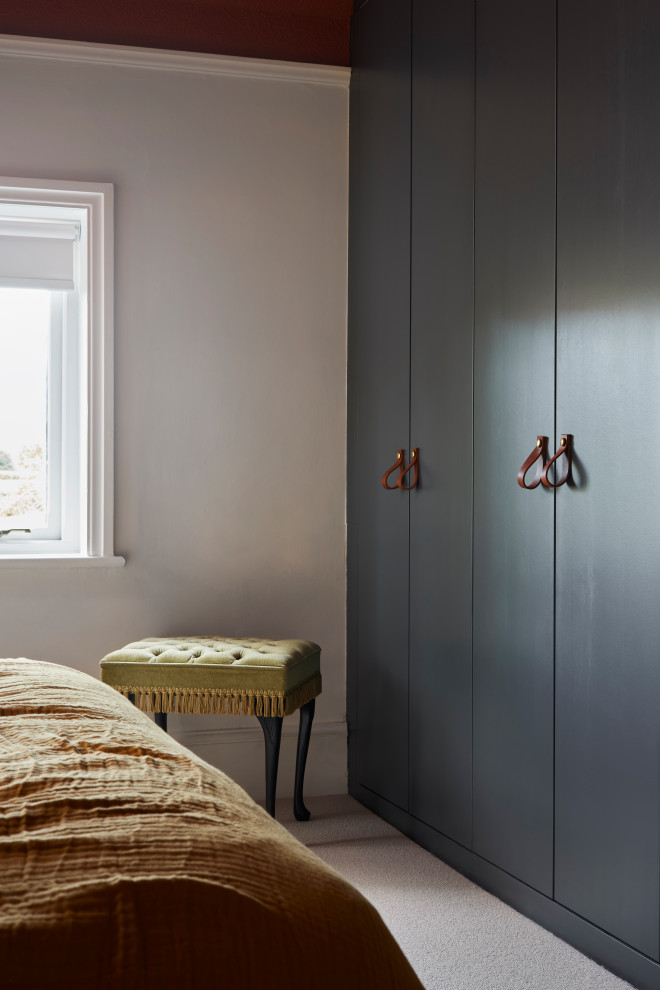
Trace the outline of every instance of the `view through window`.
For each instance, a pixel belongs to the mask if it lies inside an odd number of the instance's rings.
[[[117,566],[124,561],[113,554],[113,383],[113,187],[109,184],[0,177],[0,567],[49,558],[49,565],[78,566],[79,562]]]
[[[52,292],[42,289],[0,288],[0,511],[1,529],[16,528],[42,529],[48,526],[49,494],[49,467],[53,466],[55,451],[49,449],[48,408],[51,333]]]

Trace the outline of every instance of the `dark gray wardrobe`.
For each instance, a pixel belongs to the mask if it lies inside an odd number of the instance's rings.
[[[446,0],[368,0],[354,14],[351,143],[349,331],[349,787],[354,795],[447,861],[640,987],[660,988],[660,461],[655,455],[660,413],[660,7],[643,0]],[[516,474],[541,434],[551,456],[563,433],[572,436],[573,469],[566,485],[523,490]],[[402,449],[419,448],[419,484],[412,491],[383,489],[380,479]]]

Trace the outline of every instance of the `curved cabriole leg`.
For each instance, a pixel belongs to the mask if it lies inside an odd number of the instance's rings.
[[[279,756],[283,718],[279,716],[256,716],[261,724],[264,735],[266,764],[266,811],[275,818],[275,799]]]
[[[294,792],[294,814],[296,819],[300,821],[307,821],[310,817],[310,812],[305,806],[303,800],[303,784],[312,724],[315,708],[315,698],[300,708],[300,716],[297,749]]]

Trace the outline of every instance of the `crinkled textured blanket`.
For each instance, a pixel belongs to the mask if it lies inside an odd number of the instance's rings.
[[[7,988],[65,988],[73,990],[152,988],[288,988],[418,990],[421,986],[374,908],[359,893],[273,821],[235,783],[172,740],[116,692],[87,675],[53,664],[28,660],[0,660],[0,983]]]

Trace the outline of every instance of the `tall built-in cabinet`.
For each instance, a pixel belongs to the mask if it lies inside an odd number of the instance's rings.
[[[446,0],[368,0],[353,15],[349,293],[349,786],[354,795],[449,862],[642,988],[660,988],[660,462],[654,454],[660,433],[660,92],[660,8],[641,0]],[[553,454],[563,433],[572,436],[573,471],[562,487],[522,489],[515,478],[540,434]],[[419,447],[419,484],[410,491],[382,487],[381,477],[404,448],[407,462]]]

